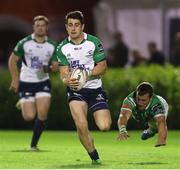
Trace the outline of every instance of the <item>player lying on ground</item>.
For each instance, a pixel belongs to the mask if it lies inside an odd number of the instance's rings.
[[[143,131],[141,138],[143,140],[145,140],[149,138],[154,136],[157,132],[158,134],[158,139],[156,144],[155,147],[162,146],[166,145],[167,130],[166,117],[167,119],[168,109],[168,105],[166,101],[160,96],[154,94],[152,85],[151,84],[147,82],[143,82],[137,86],[136,90],[134,91],[125,98],[122,105],[119,117],[118,122],[119,131],[118,140],[124,140],[128,138],[129,136],[127,131],[126,128],[128,121],[131,116],[137,121],[149,127],[148,128],[148,129]]]

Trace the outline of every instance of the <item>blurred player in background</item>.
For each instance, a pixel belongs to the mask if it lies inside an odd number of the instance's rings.
[[[67,85],[67,93],[69,104],[70,110],[76,126],[80,141],[87,151],[91,159],[93,164],[101,164],[99,156],[94,144],[93,138],[90,134],[88,127],[87,114],[89,109],[93,114],[96,124],[100,130],[105,131],[109,130],[111,125],[111,119],[110,112],[108,108],[107,100],[106,95],[102,88],[102,82],[100,76],[104,74],[107,68],[106,59],[102,46],[98,38],[83,32],[84,28],[84,18],[82,12],[78,11],[72,11],[67,14],[65,18],[66,20],[66,29],[69,36],[57,46],[57,57],[61,65],[60,68],[61,77],[65,85]],[[86,83],[81,90],[77,91],[73,91],[78,85],[78,80],[74,78],[69,78],[70,70],[77,67],[81,67],[87,71],[88,78]]]
[[[143,131],[141,138],[143,140],[149,139],[149,138],[154,136],[157,132],[158,134],[158,138],[157,142],[155,146],[157,147],[166,145],[167,130],[166,117],[167,119],[168,109],[168,105],[166,101],[162,97],[155,94],[154,94],[152,85],[151,84],[147,82],[143,82],[137,86],[136,90],[134,91],[125,98],[122,105],[118,122],[119,132],[118,139],[120,140],[124,140],[128,138],[129,136],[126,127],[128,123],[129,118],[132,116],[134,119],[148,127],[148,129]]]
[[[44,16],[36,16],[33,20],[33,33],[18,42],[11,55],[10,56],[8,65],[12,79],[10,89],[16,93],[20,92],[19,93],[20,99],[20,103],[23,117],[26,121],[30,121],[36,118],[34,125],[32,139],[30,147],[31,147],[31,150],[38,150],[37,145],[42,132],[46,125],[47,116],[50,105],[51,97],[51,86],[48,73],[52,71],[58,70],[58,63],[52,57],[55,51],[56,43],[47,37],[48,26],[49,20]],[[22,62],[21,70],[20,71],[20,76],[17,69],[17,63],[20,59]]]

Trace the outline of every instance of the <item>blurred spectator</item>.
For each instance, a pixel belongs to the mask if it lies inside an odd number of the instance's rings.
[[[132,58],[133,60],[131,66],[133,67],[142,65],[146,64],[147,60],[143,55],[142,57],[142,55],[139,50],[140,49],[133,49],[132,52]]]
[[[126,64],[128,60],[128,51],[129,51],[127,46],[124,42],[123,40],[123,36],[122,33],[118,32],[114,34],[113,37],[115,41],[115,44],[109,49],[108,54],[109,52],[109,56],[108,60],[109,66],[116,67],[125,67]]]
[[[157,44],[154,42],[149,42],[148,45],[148,49],[150,56],[149,60],[149,64],[155,64],[164,65],[165,63],[165,57],[163,53],[159,50],[158,51]]]
[[[174,43],[172,49],[170,62],[175,66],[180,66],[180,32],[178,32],[175,34],[175,38]]]

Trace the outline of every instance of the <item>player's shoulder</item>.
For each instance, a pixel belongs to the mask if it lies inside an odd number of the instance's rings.
[[[57,49],[61,49],[61,48],[69,43],[68,38],[65,38],[64,40],[59,43],[58,42]]]
[[[89,34],[87,34],[87,40],[95,43],[95,44],[100,42],[100,39],[97,37],[93,35]]]
[[[150,108],[151,112],[154,116],[159,114],[163,114],[165,113],[165,109],[168,105],[166,101],[163,97],[159,96],[160,95],[153,94],[150,105]]]
[[[127,103],[131,105],[132,106],[136,106],[135,97],[134,99],[135,92],[130,93],[124,100],[124,103]]]
[[[134,100],[135,92],[134,90],[132,93],[131,91],[130,95],[129,93],[125,99],[129,100],[130,99]]]
[[[32,39],[31,35],[29,35],[21,39],[18,43],[19,44],[23,44],[28,41],[32,40]]]
[[[151,101],[152,104],[161,103],[163,103],[161,102],[166,100],[162,97],[156,94],[153,94]]]

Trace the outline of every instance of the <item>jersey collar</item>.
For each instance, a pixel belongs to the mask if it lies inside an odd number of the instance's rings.
[[[35,38],[35,34],[33,33],[32,32],[31,37],[35,42],[40,43],[38,42],[37,42]],[[44,42],[41,43],[43,43],[47,41],[48,39],[48,37],[46,35],[45,38]]]
[[[86,39],[87,41],[87,33],[83,32],[84,36],[84,38],[81,42],[80,44],[82,44]],[[73,44],[75,43],[72,41],[70,36],[68,36],[68,41]]]

